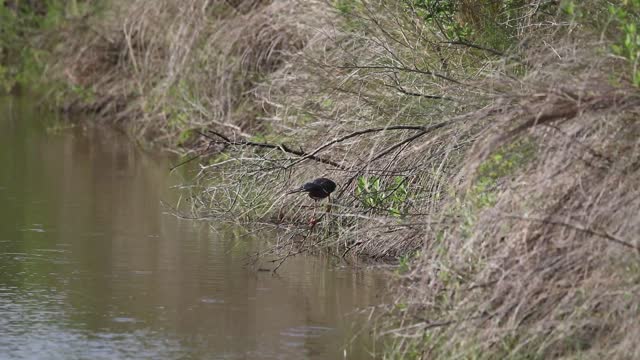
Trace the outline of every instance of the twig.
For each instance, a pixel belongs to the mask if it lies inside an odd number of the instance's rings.
[[[429,95],[421,93],[415,92],[410,91],[405,89],[402,85],[398,77],[397,73],[393,73],[393,74],[389,76],[394,83],[394,85],[387,84],[383,82],[384,86],[394,89],[401,93],[405,95],[417,97],[421,97],[431,99],[437,99],[441,100],[454,101],[454,99],[445,96],[435,95]]]
[[[377,128],[373,128],[362,130],[356,131],[336,139],[330,141],[320,146],[310,153],[297,161],[293,164],[306,160],[309,156],[314,156],[323,150],[333,145],[358,136],[371,133],[384,131],[391,130],[425,130],[425,126],[415,125],[399,125],[395,126],[390,126]],[[343,170],[347,170],[348,169],[340,168]]]
[[[271,271],[274,275],[277,271],[289,257],[298,255],[299,254],[304,253],[304,248],[294,252],[293,250],[294,242],[292,240],[296,233],[294,233],[289,237],[290,247],[286,255],[279,259],[273,260],[270,261],[273,262],[278,262],[278,265]],[[311,233],[312,232],[308,232],[303,238],[302,244],[303,243],[304,245],[304,241],[308,238]]]
[[[384,150],[376,156],[369,162],[375,161],[385,156],[389,153],[400,147],[413,141],[427,134],[443,127],[451,123],[461,120],[463,118],[456,118],[438,123],[428,127],[426,127],[420,132],[402,141],[391,146]]]
[[[428,75],[452,82],[459,85],[464,85],[459,81],[444,75],[430,71],[426,70],[422,70],[417,68],[409,68],[396,66],[384,65],[348,65],[346,66],[337,66],[337,68],[342,69],[352,70],[361,69],[384,70],[390,70],[408,72],[416,73],[424,75]]]
[[[563,226],[575,230],[586,233],[590,235],[597,236],[608,240],[612,242],[637,251],[640,252],[640,246],[631,243],[627,241],[614,236],[610,234],[605,231],[599,231],[589,228],[560,221],[547,219],[534,218],[515,215],[501,215],[505,218],[534,222],[537,222],[545,224]]]
[[[354,248],[365,243],[365,241],[359,241],[357,242],[356,242],[350,246],[342,253],[341,258],[344,258],[347,254],[349,252]]]
[[[411,142],[431,132],[446,126],[447,125],[461,120],[466,117],[459,117],[452,119],[448,120],[432,125],[433,126],[424,127],[422,131],[387,148],[381,152],[369,161],[368,161],[354,173],[354,175],[347,180],[340,191],[338,197],[342,195],[353,181],[372,163],[377,160],[387,155],[398,148]]]
[[[223,144],[227,145],[242,146],[250,146],[273,149],[277,149],[287,153],[295,155],[329,165],[331,165],[340,169],[346,169],[345,167],[331,160],[313,155],[301,150],[290,149],[287,145],[283,144],[258,143],[251,141],[233,141],[224,135],[209,129],[208,132],[219,137],[223,140]],[[200,132],[196,132],[201,135],[213,140],[215,144],[219,142],[207,135]]]
[[[409,91],[405,89],[401,86],[400,85],[396,85],[396,86],[383,83],[384,86],[394,89],[403,94],[409,96],[417,97],[421,97],[431,99],[445,100],[449,101],[453,101],[453,99],[448,97],[441,96],[435,95],[430,95],[414,92]]]
[[[186,160],[181,162],[176,165],[171,167],[169,170],[171,172],[177,168],[186,164],[203,156],[205,152],[209,150],[209,145],[204,151]]]
[[[400,125],[366,129],[353,132],[325,143],[320,146],[313,151],[309,153],[301,149],[297,150],[291,148],[284,144],[257,143],[250,141],[234,141],[221,133],[211,130],[207,130],[207,132],[220,138],[225,145],[247,146],[251,146],[274,149],[278,149],[286,153],[301,157],[286,167],[290,167],[306,160],[312,160],[333,166],[341,170],[347,170],[347,168],[329,159],[317,156],[317,154],[333,145],[355,137],[371,133],[396,130],[422,130],[419,134],[423,135],[446,124],[446,122],[429,127],[418,125]],[[215,143],[220,142],[210,136],[201,132],[195,131],[200,135],[208,138]]]
[[[492,53],[493,54],[499,56],[504,56],[505,54],[501,52],[494,49],[485,47],[475,44],[464,41],[443,41],[442,44],[456,45],[460,45],[469,47],[481,50]]]

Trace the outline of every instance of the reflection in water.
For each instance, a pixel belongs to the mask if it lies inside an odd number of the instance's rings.
[[[266,239],[251,240],[236,229],[212,230],[206,223],[196,224],[167,215],[161,201],[176,203],[178,195],[170,190],[170,186],[184,181],[179,174],[168,175],[169,161],[164,157],[140,151],[121,135],[103,129],[85,130],[77,128],[48,134],[45,115],[36,112],[23,100],[2,98],[0,107],[0,358],[19,359],[306,359],[342,359],[370,359],[371,344],[368,336],[360,336],[352,343],[356,310],[379,302],[378,294],[385,284],[379,274],[329,266],[326,260],[310,257],[299,257],[288,260],[276,277],[244,266],[248,252],[253,251]]]

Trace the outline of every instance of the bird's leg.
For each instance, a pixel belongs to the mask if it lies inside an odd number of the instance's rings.
[[[326,208],[326,213],[330,213],[332,208],[332,204],[330,194],[328,196],[328,204]]]
[[[314,203],[313,212],[309,222],[312,229],[314,227],[317,222],[316,217],[315,219],[315,215],[317,208],[317,200],[314,199]]]

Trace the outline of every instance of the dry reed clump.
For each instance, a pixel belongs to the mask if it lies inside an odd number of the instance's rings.
[[[268,104],[253,90],[261,84],[269,82],[270,74],[286,64],[287,60],[307,42],[310,36],[310,28],[323,17],[316,10],[318,2],[276,1],[210,1],[206,0],[180,1],[163,0],[151,2],[146,1],[116,2],[107,13],[86,18],[60,35],[61,46],[57,49],[58,58],[62,59],[50,73],[61,81],[68,83],[73,95],[66,105],[67,109],[97,112],[106,121],[122,123],[138,135],[164,144],[189,140],[192,135],[189,129],[204,128],[228,129],[244,137],[272,125],[256,118]]]
[[[155,6],[144,6],[143,2],[121,2],[115,2],[105,13],[95,16],[88,15],[61,30],[53,41],[60,43],[54,49],[54,54],[57,61],[47,75],[62,83],[68,84],[71,94],[64,99],[64,105],[68,110],[94,112],[114,122],[122,121],[139,116],[142,112],[138,100],[157,78],[153,72],[161,68],[163,59],[167,56],[165,37],[163,31],[159,37],[157,28],[167,23],[175,8],[165,6],[164,2]]]
[[[541,66],[517,82],[497,80],[505,91],[494,103],[494,110],[487,127],[466,158],[464,170],[460,175],[469,189],[461,205],[450,207],[449,214],[458,216],[454,223],[434,228],[434,233],[428,234],[414,271],[406,281],[413,316],[423,320],[409,327],[397,329],[399,353],[425,359],[444,358],[514,359],[585,358],[632,359],[640,356],[638,342],[640,309],[636,300],[640,294],[640,243],[637,237],[640,230],[640,124],[637,120],[640,98],[637,88],[613,84],[609,71],[618,64],[591,51],[566,44],[555,48],[551,56],[528,56]],[[593,49],[600,49],[603,44],[590,44]]]

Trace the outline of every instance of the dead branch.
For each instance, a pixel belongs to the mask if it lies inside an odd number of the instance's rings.
[[[505,56],[505,54],[497,50],[491,48],[485,47],[479,45],[464,41],[443,41],[440,43],[450,45],[457,45],[464,46],[480,50],[485,51],[497,56]]]
[[[454,122],[460,119],[450,120],[441,122],[431,126],[423,128],[423,130],[418,133],[399,142],[395,144],[390,146],[386,149],[381,152],[372,159],[371,162],[375,161],[383,157],[397,149],[402,146],[408,144],[425,135],[431,132],[441,128],[449,124]]]
[[[388,84],[384,82],[382,84],[386,87],[392,88],[401,93],[408,96],[421,97],[431,99],[453,101],[454,99],[448,97],[437,95],[430,95],[417,92],[410,91],[404,88],[401,84],[396,73],[393,73],[393,76],[389,76],[394,83],[393,85]]]
[[[217,141],[210,136],[200,132],[197,133],[212,140],[215,143],[221,143],[225,145],[242,146],[249,146],[272,149],[277,149],[283,152],[295,155],[336,167],[340,169],[345,169],[345,167],[331,160],[313,155],[301,150],[290,149],[287,145],[283,144],[260,143],[246,140],[240,141],[234,141],[230,139],[222,134],[212,130],[208,130],[208,132],[218,137],[224,141],[222,142]]]
[[[211,140],[210,144],[205,151],[211,148],[212,144],[220,143],[224,145],[245,146],[250,146],[280,150],[286,153],[292,154],[301,157],[286,167],[293,166],[305,160],[311,160],[330,165],[342,170],[348,170],[345,166],[326,158],[317,156],[317,154],[334,145],[352,138],[367,134],[386,131],[401,130],[421,130],[419,133],[406,139],[396,146],[391,147],[379,154],[377,158],[382,157],[397,148],[397,147],[410,142],[429,132],[439,128],[447,124],[449,122],[444,122],[430,127],[418,125],[402,125],[373,128],[356,131],[335,139],[323,144],[310,153],[303,150],[296,150],[291,148],[284,144],[259,143],[247,140],[235,141],[220,133],[212,130],[207,130],[207,132],[220,138],[223,141],[219,141],[204,133],[196,131],[198,134]],[[199,155],[180,164],[181,165],[200,156]]]
[[[343,66],[337,66],[338,69],[355,70],[359,69],[382,70],[390,70],[403,72],[416,73],[436,77],[459,85],[463,85],[463,83],[450,77],[431,71],[414,68],[396,66],[386,65],[347,65]]]
[[[541,223],[549,225],[553,225],[562,226],[568,228],[591,235],[603,238],[612,242],[637,251],[640,253],[640,246],[631,243],[627,241],[614,236],[605,231],[600,231],[579,225],[572,224],[560,221],[547,219],[534,218],[515,215],[503,215],[504,219],[505,218]]]
[[[356,131],[339,138],[330,141],[322,145],[317,148],[312,152],[295,162],[293,165],[309,158],[308,156],[314,156],[325,149],[333,145],[355,137],[366,134],[385,131],[398,130],[425,130],[425,126],[415,125],[398,125],[396,126],[390,126],[377,128],[373,128],[362,130]]]
[[[360,168],[347,180],[338,194],[338,198],[344,193],[349,186],[357,177],[361,175],[364,170],[369,166],[369,164],[387,155],[400,147],[408,144],[429,133],[453,123],[461,120],[465,118],[464,116],[437,123],[431,126],[421,128],[424,129],[423,130],[395,144],[388,147],[384,150],[378,154]]]

